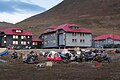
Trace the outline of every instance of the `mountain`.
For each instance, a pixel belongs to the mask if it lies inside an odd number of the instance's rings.
[[[86,28],[88,28],[92,30],[93,31],[93,35],[95,36],[107,33],[114,33],[120,35],[119,28],[120,30],[120,0],[64,0],[64,1],[51,9],[41,14],[36,15],[24,20],[23,21],[16,24],[17,26],[22,27],[31,31],[34,32],[35,35],[38,35],[50,26],[53,25],[58,25],[66,23],[72,23],[80,25]]]
[[[10,27],[14,27],[15,25],[11,23],[4,22],[0,22],[0,29],[5,29]]]

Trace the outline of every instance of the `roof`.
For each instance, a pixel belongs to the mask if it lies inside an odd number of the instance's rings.
[[[32,32],[26,31],[27,30],[23,30],[20,28],[7,28],[9,29],[1,30],[1,31],[8,35],[23,35],[32,36],[33,35]],[[13,32],[13,30],[22,30],[22,32],[21,33],[17,32]]]
[[[81,27],[81,26],[74,24],[66,24],[58,26],[57,30],[58,29],[62,29],[68,32],[76,32],[87,33],[91,33],[91,30],[84,28]],[[81,28],[79,30],[73,29],[69,27],[71,26],[75,26]]]
[[[42,40],[36,37],[35,37],[31,39],[33,40],[31,41],[36,42],[42,42]]]
[[[56,26],[58,27],[54,26],[49,27],[53,29],[49,29],[43,32],[43,33],[47,33],[56,31],[60,29],[62,29],[67,32],[74,32],[79,33],[77,32],[82,33],[91,33],[91,30],[84,28],[81,27],[81,26],[74,24],[62,24],[64,25]],[[79,30],[70,28],[71,26],[75,26],[81,28]]]
[[[93,40],[105,40],[103,39],[111,38],[116,40],[120,40],[120,36],[111,34],[106,34],[93,38]]]

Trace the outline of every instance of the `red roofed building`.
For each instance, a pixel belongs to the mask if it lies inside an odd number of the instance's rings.
[[[92,34],[91,36],[91,30],[87,29],[75,24],[62,24],[64,25],[56,26],[52,26],[47,30],[43,32],[40,36],[40,37],[43,41],[43,48],[67,48],[82,47],[91,47]]]
[[[36,37],[35,37],[33,38],[32,39],[32,48],[36,49],[37,48],[38,49],[42,47],[42,40]]]
[[[0,47],[5,47],[14,46],[14,48],[19,49],[19,48],[23,48],[32,46],[32,38],[33,34],[31,32],[24,30],[20,28],[7,28],[9,29],[1,30],[0,31]]]
[[[6,35],[20,35],[27,36],[31,36],[34,35],[30,32],[25,30],[23,30],[20,28],[9,28],[5,30],[3,30]]]
[[[115,45],[120,44],[120,36],[111,34],[106,34],[93,38],[93,46],[96,47],[104,47],[106,45],[111,45],[111,44]]]

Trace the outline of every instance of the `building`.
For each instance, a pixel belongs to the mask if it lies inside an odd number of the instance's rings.
[[[81,27],[81,26],[74,24],[62,24],[64,25],[56,26],[52,26],[41,34],[40,37],[43,41],[43,46],[41,47],[46,48],[68,48],[83,47],[91,47],[92,43],[92,37],[91,30],[84,28]]]
[[[120,36],[112,34],[106,34],[93,38],[93,47],[99,48],[102,47],[114,47],[110,45],[119,46],[120,44]]]
[[[32,39],[32,49],[40,49],[42,46],[42,40],[36,37],[35,37],[33,38]]]
[[[7,28],[9,29],[1,30],[0,31],[0,47],[10,47],[11,46],[17,49],[29,47],[33,46],[32,45],[32,38],[33,34],[31,32],[24,30],[20,28]]]

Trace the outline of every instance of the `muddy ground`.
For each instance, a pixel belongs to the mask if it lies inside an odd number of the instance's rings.
[[[53,67],[49,67],[36,69],[36,64],[23,64],[21,59],[11,59],[9,55],[1,57],[0,58],[1,59],[7,60],[9,62],[3,63],[0,62],[0,80],[120,80],[120,54],[110,54],[111,58],[112,56],[113,62],[111,63],[99,63],[101,64],[97,67],[95,67],[95,62],[89,62],[71,63],[66,64],[62,63],[54,63]],[[42,60],[42,57],[41,58]]]

